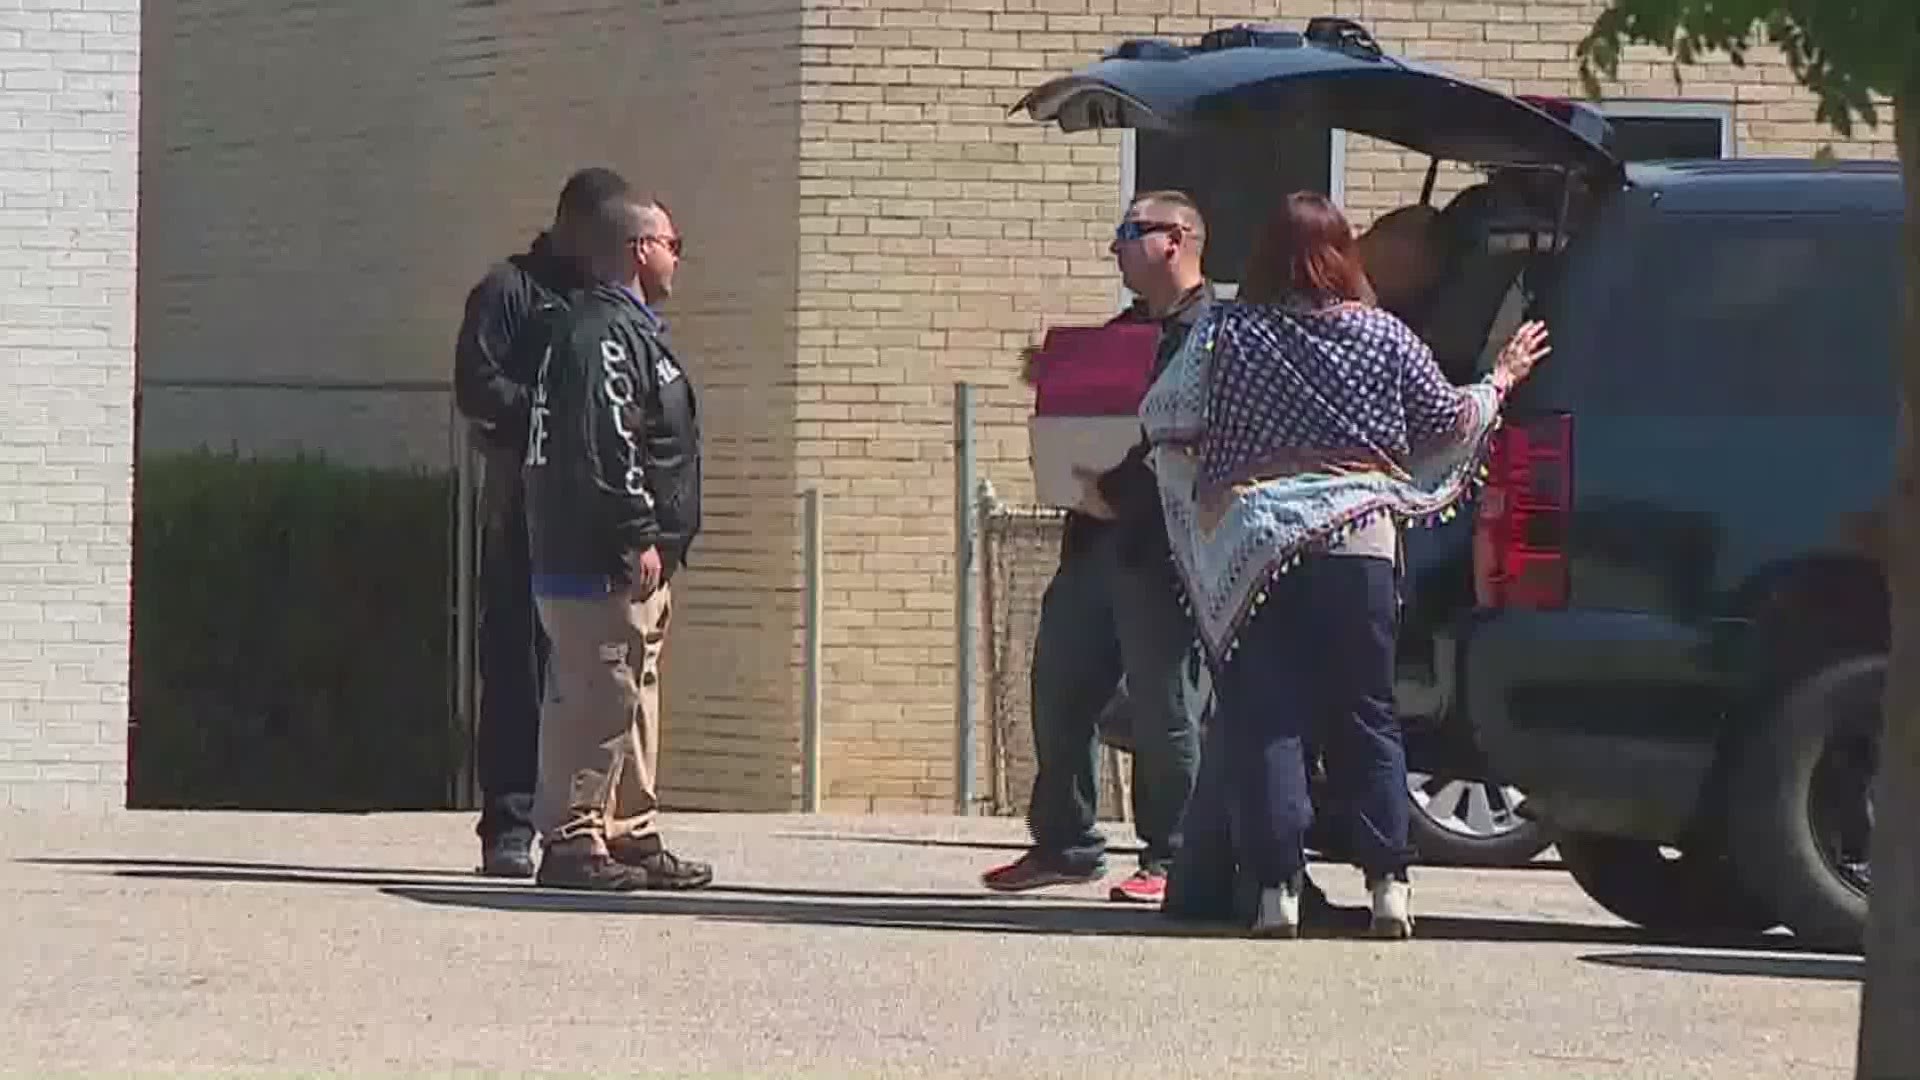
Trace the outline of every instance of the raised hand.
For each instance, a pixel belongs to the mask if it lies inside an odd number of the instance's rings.
[[[1494,368],[1494,380],[1504,391],[1525,380],[1538,362],[1550,353],[1552,348],[1548,341],[1549,332],[1544,322],[1530,321],[1520,325],[1498,355]]]

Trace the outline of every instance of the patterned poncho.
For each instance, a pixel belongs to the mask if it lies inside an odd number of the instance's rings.
[[[1500,407],[1500,392],[1488,382],[1457,388],[1448,382],[1419,336],[1389,312],[1355,303],[1318,308],[1220,303],[1194,329],[1140,406],[1181,585],[1209,660],[1217,666],[1232,657],[1239,633],[1276,578],[1310,554],[1323,552],[1384,513],[1400,523],[1444,521],[1471,489]]]

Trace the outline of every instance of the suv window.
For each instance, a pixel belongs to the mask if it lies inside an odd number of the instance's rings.
[[[1891,412],[1900,301],[1899,222],[1890,218],[1832,215],[1655,215],[1642,226],[1630,276],[1613,297],[1610,340],[1600,355],[1615,361],[1586,365],[1585,405],[1615,414],[1716,415],[1881,415]]]

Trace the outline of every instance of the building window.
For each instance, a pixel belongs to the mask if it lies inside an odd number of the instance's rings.
[[[1263,131],[1205,132],[1175,134],[1144,130],[1125,131],[1122,154],[1122,207],[1138,192],[1176,188],[1192,196],[1207,221],[1208,239],[1203,268],[1222,296],[1233,296],[1244,273],[1254,235],[1272,210],[1277,194],[1306,189],[1321,191],[1339,201],[1343,191],[1345,133],[1322,128],[1280,126]]]
[[[1700,102],[1621,99],[1599,102],[1599,106],[1613,126],[1614,154],[1626,161],[1696,158],[1730,158],[1735,156],[1733,110],[1731,102]]]

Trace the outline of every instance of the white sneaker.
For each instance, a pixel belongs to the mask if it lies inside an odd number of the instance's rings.
[[[1250,935],[1257,938],[1298,938],[1300,925],[1300,888],[1296,885],[1288,884],[1261,890]]]
[[[1412,938],[1414,921],[1410,911],[1410,884],[1392,877],[1388,877],[1369,882],[1372,916],[1369,936],[1380,939],[1401,940]]]

